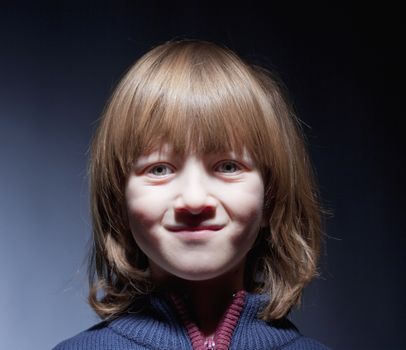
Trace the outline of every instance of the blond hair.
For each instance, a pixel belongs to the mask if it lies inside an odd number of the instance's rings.
[[[239,152],[246,147],[261,171],[265,183],[264,213],[270,226],[260,231],[256,242],[248,255],[245,277],[246,287],[252,291],[271,294],[270,301],[260,316],[266,320],[282,318],[299,302],[304,287],[316,274],[321,241],[321,214],[312,172],[299,123],[277,80],[267,70],[245,62],[230,50],[205,41],[183,40],[167,42],[153,49],[140,58],[130,69],[118,85],[107,105],[92,143],[89,168],[91,189],[91,208],[93,224],[93,245],[89,271],[90,285],[89,301],[94,310],[103,318],[114,317],[128,310],[139,296],[149,293],[153,287],[148,275],[148,260],[134,240],[128,222],[124,193],[127,178],[134,160],[142,153],[152,150],[164,142],[170,143],[176,152],[183,153],[193,150],[202,153],[232,150]]]

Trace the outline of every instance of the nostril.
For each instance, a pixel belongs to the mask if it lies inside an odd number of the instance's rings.
[[[178,210],[175,210],[175,218],[176,222],[186,224],[184,225],[191,226],[196,226],[200,224],[202,222],[211,219],[216,216],[215,215],[215,208],[213,207],[207,206],[198,212],[193,212],[193,210],[182,208]]]
[[[175,212],[181,214],[183,213],[188,214],[203,214],[201,215],[207,214],[213,212],[214,208],[215,207],[209,206],[205,206],[201,208],[193,208],[187,207],[175,208]]]

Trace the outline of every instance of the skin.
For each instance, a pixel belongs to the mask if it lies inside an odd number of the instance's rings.
[[[136,242],[149,259],[151,276],[158,283],[180,288],[188,293],[195,308],[198,323],[205,334],[213,333],[218,322],[233,293],[243,288],[245,257],[256,239],[262,220],[264,189],[263,181],[259,171],[247,153],[237,157],[234,153],[199,155],[190,153],[183,157],[174,154],[169,145],[165,145],[161,149],[138,158],[130,175],[126,187],[126,198],[130,227]]]

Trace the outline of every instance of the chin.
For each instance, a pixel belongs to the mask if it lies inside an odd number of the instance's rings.
[[[191,281],[204,281],[213,279],[219,276],[218,272],[181,272],[176,274],[175,275],[175,276],[184,280]]]
[[[225,274],[230,271],[233,267],[217,266],[189,266],[189,269],[173,269],[170,273],[175,276],[184,280],[193,281],[205,281],[217,278]]]

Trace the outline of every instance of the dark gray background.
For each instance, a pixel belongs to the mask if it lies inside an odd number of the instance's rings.
[[[86,304],[85,255],[91,227],[88,216],[86,166],[89,141],[105,102],[113,88],[128,66],[153,46],[175,37],[199,38],[225,44],[245,58],[277,71],[288,87],[299,117],[310,127],[305,129],[319,181],[324,205],[334,213],[326,222],[327,249],[322,259],[322,276],[306,290],[302,309],[292,316],[301,331],[336,349],[400,349],[406,347],[403,329],[405,306],[404,258],[405,236],[403,148],[404,144],[403,109],[399,105],[405,91],[400,76],[400,47],[404,42],[400,34],[400,9],[393,4],[359,7],[327,2],[323,4],[274,6],[272,2],[244,4],[198,1],[157,3],[140,1],[126,2],[75,1],[23,2],[1,3],[0,24],[0,237],[0,349],[47,349],[98,321]]]

